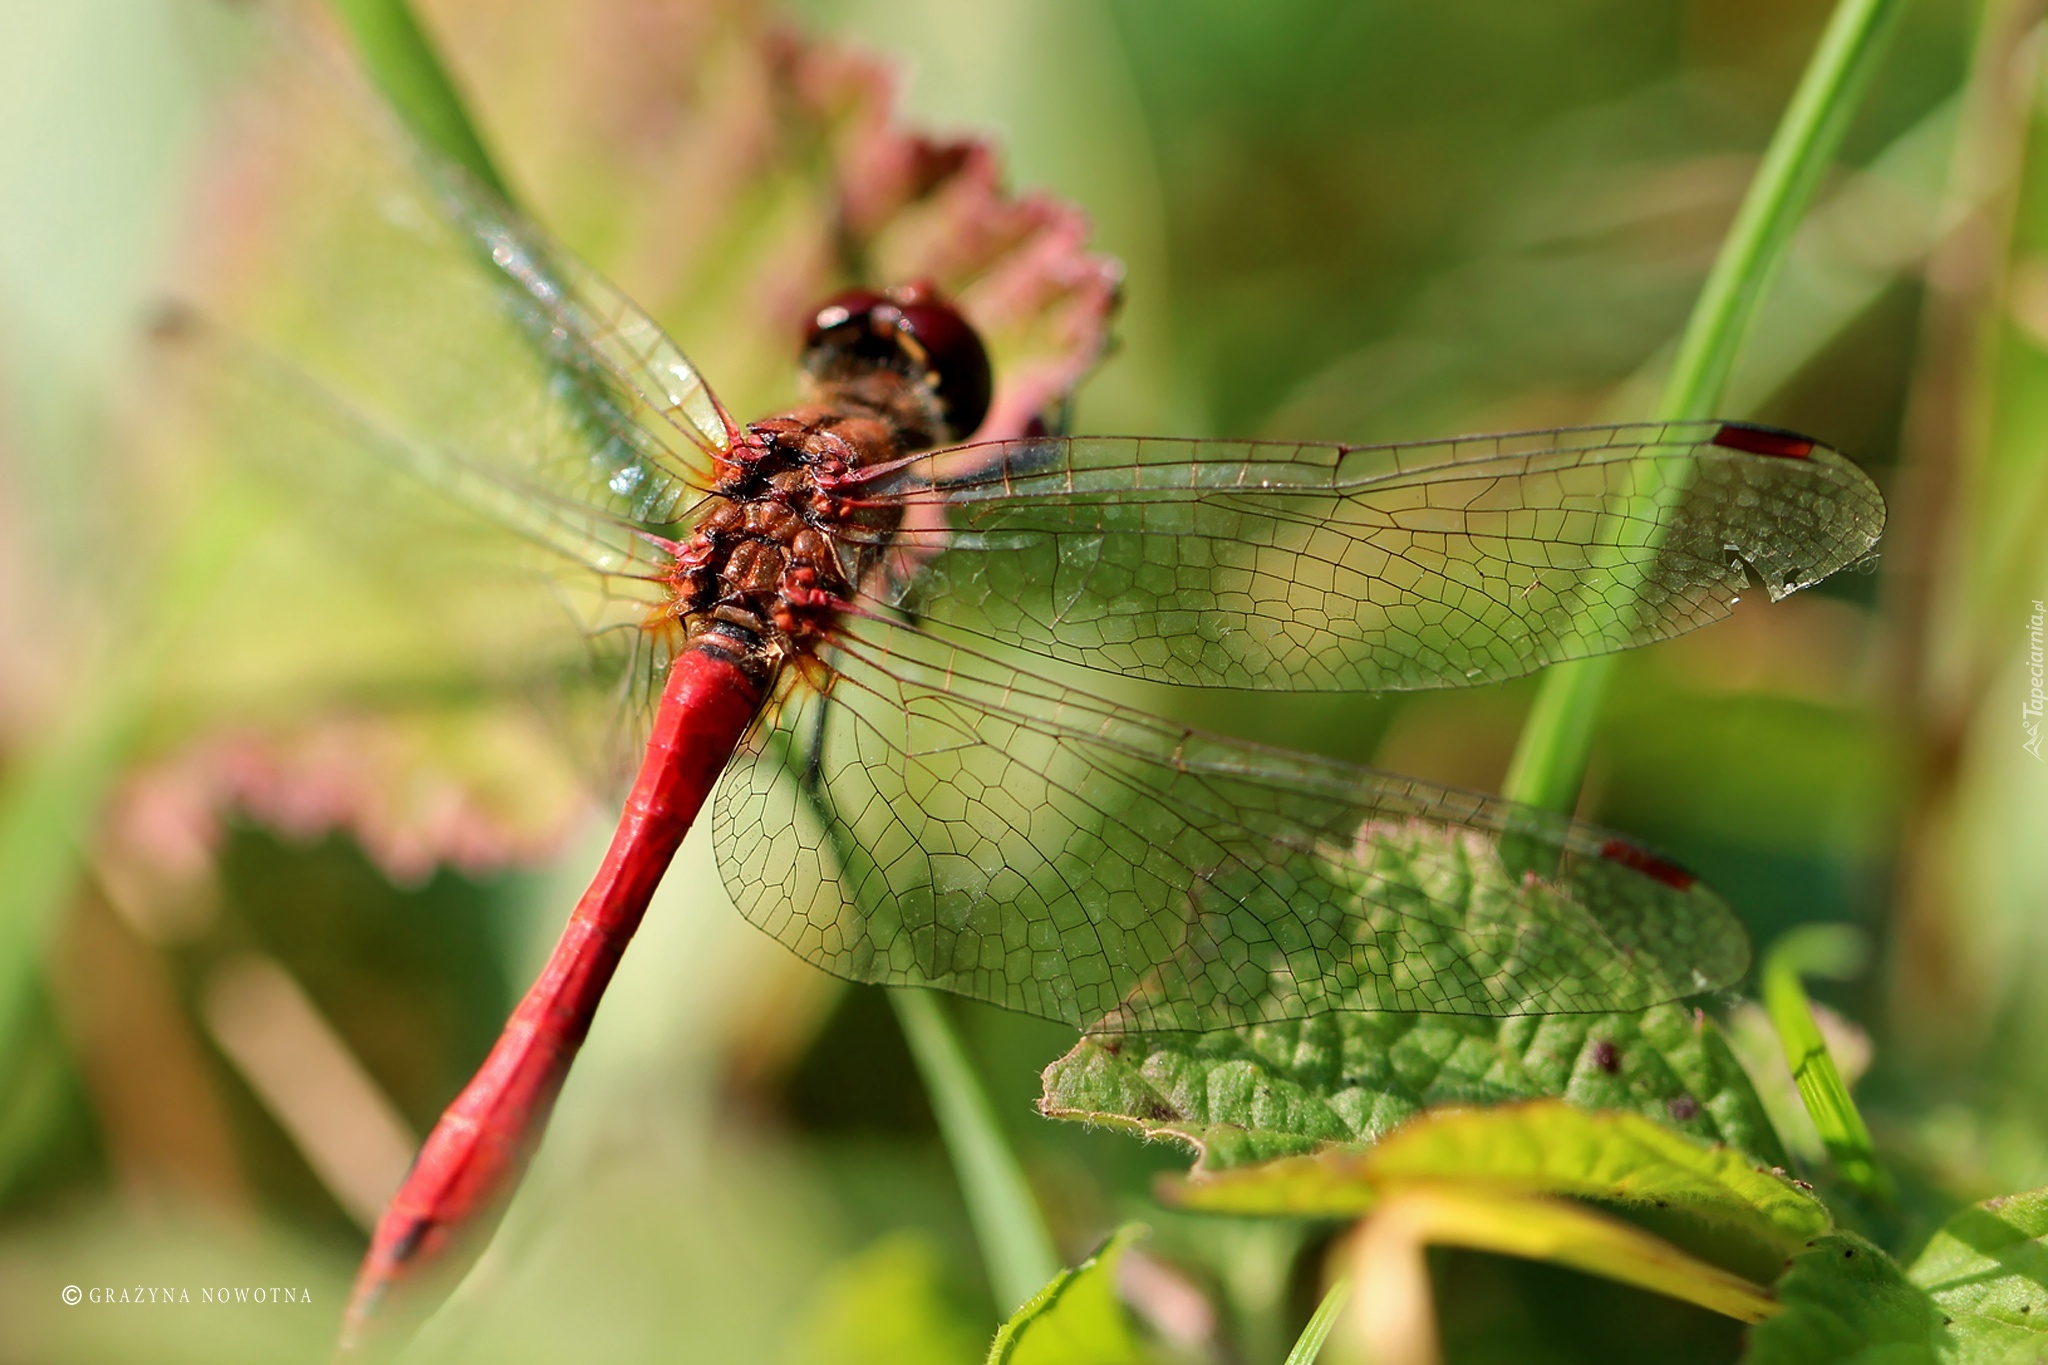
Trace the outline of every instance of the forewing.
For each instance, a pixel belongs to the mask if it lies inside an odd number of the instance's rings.
[[[381,423],[606,515],[659,526],[677,522],[716,478],[715,458],[729,446],[730,424],[694,368],[644,313],[486,189],[413,146],[339,64],[315,50],[314,34],[280,37],[273,64],[245,95],[231,130],[232,157],[209,221],[221,240],[208,242],[189,286],[201,308],[290,360]]]
[[[647,523],[672,523],[717,479],[717,461],[730,447],[738,429],[686,356],[638,306],[495,196],[449,167],[429,167],[445,211],[504,290],[507,309],[550,368],[550,378],[584,445],[583,459],[568,466],[579,483],[600,478],[609,505]]]
[[[307,707],[407,690],[467,704],[497,693],[539,700],[574,732],[564,737],[594,778],[614,778],[634,753],[681,631],[667,612],[668,542],[642,532],[635,524],[402,429],[322,383],[292,360],[198,313],[166,316],[156,338],[167,379],[157,410],[262,490],[265,504],[279,510],[271,538],[303,546],[287,563],[311,556],[318,567],[310,583],[268,573],[257,591],[275,600],[264,626],[242,632],[266,662],[246,667],[284,687],[280,664],[311,674],[289,688]],[[381,583],[403,610],[390,619],[358,620],[345,607],[356,584]],[[390,635],[396,626],[410,638],[401,646]]]
[[[1738,924],[1713,894],[1650,855],[1580,824],[1478,795],[1191,731],[1074,693],[918,631],[869,618],[845,624],[828,693],[793,689],[720,781],[714,816],[719,867],[736,904],[751,921],[821,968],[852,980],[936,987],[1085,1028],[1208,1030],[1341,1010],[1402,1010],[1484,1015],[1634,1010],[1737,980],[1748,949]]]
[[[1868,553],[1883,526],[1883,503],[1870,479],[1836,451],[1769,429],[1713,422],[1580,428],[1377,447],[1099,437],[1007,441],[943,451],[870,475],[867,497],[902,504],[906,529],[872,595],[915,616],[958,626],[1069,662],[1173,683],[1300,690],[1396,690],[1486,682],[1675,635],[1724,616],[1753,579],[1774,599],[1817,582]]]

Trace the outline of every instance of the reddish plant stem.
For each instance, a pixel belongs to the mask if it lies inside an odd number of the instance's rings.
[[[760,705],[764,687],[758,674],[713,636],[679,653],[670,672],[643,762],[606,856],[540,976],[519,1004],[482,1066],[437,1123],[377,1226],[346,1310],[338,1355],[360,1354],[370,1343],[373,1321],[401,1290],[419,1310],[428,1284],[444,1293],[480,1252],[523,1175],[607,985],[670,862]]]

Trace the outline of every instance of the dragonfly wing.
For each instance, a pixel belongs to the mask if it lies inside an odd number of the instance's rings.
[[[233,175],[212,223],[224,258],[191,272],[197,303],[388,425],[609,516],[655,526],[678,522],[716,478],[716,458],[729,446],[731,425],[693,367],[645,313],[486,189],[417,148],[360,85],[355,73],[299,36],[284,36],[231,131]],[[247,233],[251,203],[260,206],[259,232]]]
[[[1188,730],[1078,694],[909,628],[865,618],[844,628],[827,691],[792,691],[720,782],[714,816],[722,877],[745,916],[811,962],[851,980],[936,987],[1090,1029],[1212,1030],[1339,1010],[1402,1010],[1484,1015],[1630,1010],[1734,982],[1748,963],[1742,929],[1711,892],[1649,854],[1586,826],[1491,798]]]
[[[728,451],[739,429],[690,361],[654,320],[627,297],[496,196],[451,167],[432,167],[446,215],[460,227],[503,287],[510,312],[551,371],[551,380],[583,437],[585,464],[579,474],[601,474],[606,491],[639,521],[674,523],[696,496],[716,483],[718,458]]]
[[[1836,451],[1768,429],[1711,422],[1587,428],[1376,447],[1092,437],[1008,441],[942,451],[875,475],[873,497],[902,504],[906,525],[888,577],[869,590],[892,606],[1074,663],[1180,684],[1287,689],[1405,689],[1486,682],[1679,634],[1725,615],[1754,578],[1774,598],[1814,583],[1867,554],[1883,526],[1883,503],[1870,479]]]
[[[432,659],[407,655],[400,663],[415,680],[443,674],[435,689],[454,696],[477,684],[554,699],[548,709],[575,726],[574,751],[594,757],[593,775],[610,780],[634,757],[681,632],[666,612],[667,543],[600,509],[521,480],[501,467],[404,430],[322,382],[292,359],[195,312],[164,318],[158,355],[172,365],[163,395],[189,437],[222,454],[287,509],[277,531],[315,545],[321,562],[349,565],[336,579],[358,574],[403,583],[409,613],[431,622]],[[287,659],[300,654],[284,637],[297,629],[324,640],[323,619],[335,606],[278,583],[293,599],[262,637]],[[320,676],[336,682],[358,666],[338,657]],[[382,657],[373,646],[362,662],[374,669]]]

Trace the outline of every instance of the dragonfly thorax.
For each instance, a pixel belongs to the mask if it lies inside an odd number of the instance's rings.
[[[902,429],[885,414],[859,406],[841,410],[815,405],[752,424],[735,448],[716,492],[706,500],[692,536],[675,554],[673,611],[694,635],[718,623],[751,634],[765,654],[780,658],[809,650],[885,546],[898,513],[850,502],[833,491],[849,471],[895,457],[902,449]]]
[[[852,475],[965,435],[982,422],[990,397],[988,356],[972,326],[929,284],[889,291],[848,290],[816,309],[806,336],[802,376],[812,401],[798,409],[753,423],[720,459],[721,478],[688,541],[676,549],[670,612],[695,637],[709,630],[746,635],[769,661],[809,653],[888,548],[902,515],[898,504],[845,492]]]

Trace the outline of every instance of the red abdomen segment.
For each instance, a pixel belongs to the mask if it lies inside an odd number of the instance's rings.
[[[365,1346],[371,1319],[400,1283],[428,1279],[446,1289],[479,1252],[521,1178],[617,964],[661,878],[760,704],[763,688],[757,677],[717,644],[699,644],[681,652],[673,663],[642,764],[607,854],[541,975],[519,1004],[484,1063],[437,1123],[377,1226],[347,1307],[340,1348],[344,1355]]]

